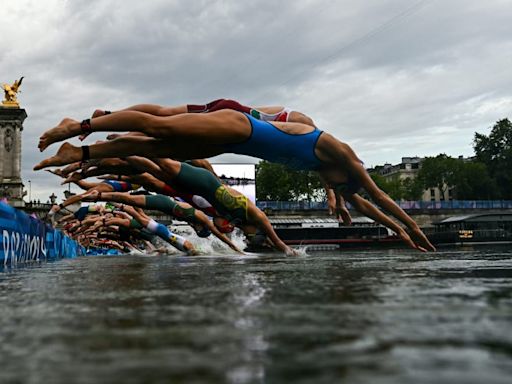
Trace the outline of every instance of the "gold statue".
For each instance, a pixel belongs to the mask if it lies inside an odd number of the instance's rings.
[[[2,102],[3,105],[7,107],[19,107],[19,103],[16,96],[19,91],[19,87],[21,86],[22,81],[24,77],[22,76],[19,80],[15,80],[13,84],[12,85],[6,84],[4,83],[2,87],[4,91],[5,97],[3,101]]]

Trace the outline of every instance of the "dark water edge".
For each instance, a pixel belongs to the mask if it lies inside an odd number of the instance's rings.
[[[508,247],[485,247],[444,249],[427,255],[407,250],[324,252],[293,258],[275,254],[271,255],[190,257],[129,255],[113,257],[83,257],[0,272],[0,383],[336,383],[509,383],[512,376],[512,251]]]

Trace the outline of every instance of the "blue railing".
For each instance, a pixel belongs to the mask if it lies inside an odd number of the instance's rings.
[[[454,200],[450,201],[397,201],[396,203],[403,209],[409,210],[412,209],[425,210],[460,209],[480,209],[484,210],[495,209],[512,209],[512,201],[508,200]],[[278,210],[320,210],[327,209],[327,202],[314,202],[302,201],[298,202],[284,201],[258,201],[257,206],[263,210],[267,209]]]

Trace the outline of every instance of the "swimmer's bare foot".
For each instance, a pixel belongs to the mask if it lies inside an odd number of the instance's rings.
[[[80,147],[76,147],[66,142],[67,143],[63,143],[55,155],[42,161],[33,168],[33,170],[39,170],[47,167],[65,165],[74,162],[79,161],[82,157],[82,150]]]
[[[65,176],[62,170],[58,168],[57,168],[53,170],[51,169],[44,170],[46,171],[53,174],[58,176],[63,177]]]
[[[61,170],[63,177],[66,177],[76,170],[80,169],[81,165],[81,163],[79,160],[78,162],[72,163],[61,169]]]
[[[42,136],[40,137],[38,147],[41,152],[45,150],[48,146],[56,142],[64,140],[75,136],[81,133],[82,129],[80,123],[77,121],[69,118],[65,118],[55,127],[44,132]]]
[[[64,180],[61,182],[61,186],[62,185],[69,183],[74,183],[82,179],[82,174],[79,172],[74,172]]]

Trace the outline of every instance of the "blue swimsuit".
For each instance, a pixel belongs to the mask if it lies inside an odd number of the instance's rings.
[[[135,184],[129,183],[131,182],[112,180],[105,180],[101,183],[104,183],[110,185],[114,190],[114,192],[126,192],[140,188],[139,187],[139,186]]]
[[[296,169],[307,170],[317,170],[322,164],[315,153],[315,147],[322,131],[316,128],[312,132],[301,134],[290,134],[282,131],[270,123],[256,119],[247,113],[245,113],[251,124],[251,134],[248,139],[240,143],[227,144],[223,145],[225,152],[247,155],[263,159],[271,162],[280,163]]]

